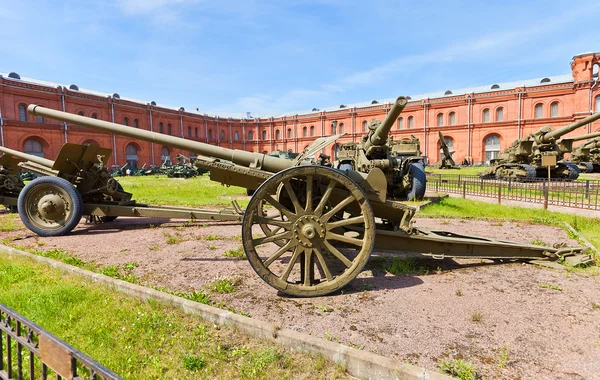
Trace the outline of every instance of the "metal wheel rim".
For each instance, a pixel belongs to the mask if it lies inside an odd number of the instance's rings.
[[[43,183],[36,186],[29,190],[25,196],[24,202],[26,206],[25,211],[27,218],[31,224],[41,229],[49,231],[57,230],[64,226],[73,216],[73,201],[67,191],[59,187],[52,184]],[[42,199],[48,196],[55,196],[59,198],[65,203],[61,206],[62,210],[57,217],[48,218],[44,216],[43,211],[39,209],[39,204]]]
[[[362,190],[349,178],[340,172],[329,168],[316,166],[304,166],[287,169],[273,176],[257,189],[246,210],[243,225],[243,243],[249,262],[260,277],[273,287],[285,293],[300,296],[316,296],[330,293],[344,286],[358,275],[368,260],[374,243],[375,227],[372,209]],[[285,209],[272,195],[281,184],[288,190],[292,181],[303,181],[305,188],[315,187],[323,193],[317,204],[313,199],[313,191],[306,195],[307,202],[303,205],[293,196],[294,210]],[[260,232],[264,223],[275,223],[283,228],[283,232],[253,236],[253,232]],[[264,203],[268,203],[286,217],[282,220],[278,216],[270,219],[260,212]],[[339,197],[344,198],[329,209],[324,208],[331,197]],[[272,245],[274,252],[269,253],[257,252],[264,245]],[[341,234],[337,232],[345,226],[352,227],[352,231]],[[354,207],[352,216],[343,211],[350,207]],[[338,218],[340,214],[347,215],[343,220]],[[354,233],[360,235],[355,237],[347,236]],[[312,201],[308,208],[308,198]],[[260,227],[253,231],[252,226]]]

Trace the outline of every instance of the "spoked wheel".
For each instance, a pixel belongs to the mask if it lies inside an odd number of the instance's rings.
[[[276,174],[262,184],[251,199],[244,215],[242,234],[244,248],[250,264],[260,277],[273,287],[287,294],[298,296],[319,296],[333,292],[343,287],[358,275],[368,260],[374,243],[375,225],[372,209],[362,190],[349,178],[337,170],[320,166],[302,166],[291,168]]]
[[[42,237],[63,235],[71,231],[79,222],[82,216],[83,206],[83,202],[80,193],[71,183],[64,179],[57,177],[48,176],[35,179],[25,186],[19,195],[18,200],[18,206],[19,216],[28,229]]]

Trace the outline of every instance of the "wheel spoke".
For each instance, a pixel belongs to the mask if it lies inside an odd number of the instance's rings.
[[[282,229],[289,230],[292,228],[292,223],[289,221],[285,221],[277,219],[263,217],[261,216],[255,216],[254,221],[254,223],[259,224],[270,225],[279,227],[278,228],[278,229],[273,231],[273,232],[277,232]]]
[[[313,199],[313,175],[307,175],[306,180],[306,208],[305,206],[306,213],[311,213],[313,208],[313,203],[312,205]]]
[[[335,214],[354,201],[355,198],[351,195],[350,195],[322,216],[321,221],[326,222]]]
[[[274,234],[269,236],[259,237],[261,238],[252,239],[252,242],[254,246],[258,246],[264,244],[280,240],[289,239],[293,238],[292,237],[292,233],[291,231],[288,231],[277,234]]]
[[[280,278],[284,281],[288,281],[287,280],[292,270],[300,255],[304,250],[304,248],[298,245],[295,250],[284,272],[283,273]]]
[[[318,260],[323,270],[328,281],[334,280],[333,279],[333,277],[326,263],[322,253],[321,251],[321,247],[318,247],[314,249],[314,253]]]
[[[264,199],[274,207],[283,215],[287,216],[289,219],[293,219],[296,215],[276,200],[270,195],[267,194]]]
[[[301,206],[296,194],[291,185],[289,181],[290,180],[285,180],[283,183],[286,190],[294,206],[296,214],[300,215],[304,214],[304,208]]]
[[[304,255],[304,282],[303,282],[305,286],[310,286],[314,282],[313,275],[314,271],[313,270],[313,263],[312,256],[313,250],[311,249],[306,249]]]
[[[338,221],[332,222],[327,224],[327,229],[328,231],[336,228],[343,227],[349,225],[359,224],[364,223],[364,217],[362,216],[355,216],[357,217],[352,217],[347,219],[343,219]]]
[[[341,261],[343,262],[346,267],[350,267],[353,263],[347,258],[336,248],[327,241],[325,240],[324,239],[323,243],[326,249],[330,252]]]
[[[349,237],[331,232],[329,231],[326,236],[326,239],[330,239],[357,246],[362,247],[363,243],[364,243],[363,240],[355,238]]]
[[[329,198],[336,184],[333,180],[331,180],[328,185],[317,207],[314,212],[314,213],[317,217],[321,216]]]
[[[294,241],[293,240],[289,240],[285,245],[278,250],[266,260],[264,262],[265,267],[269,267],[273,262],[279,258],[294,245]]]

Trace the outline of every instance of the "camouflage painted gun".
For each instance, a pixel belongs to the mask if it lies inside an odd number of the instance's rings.
[[[542,165],[542,156],[552,156],[556,158],[557,165],[551,168],[551,178],[574,180],[578,178],[580,171],[577,165],[563,161],[565,152],[570,152],[572,148],[572,139],[562,139],[562,144],[558,143],[559,138],[600,118],[600,112],[553,131],[547,126],[543,127],[534,133],[516,141],[497,158],[491,161],[491,167],[479,175],[483,177],[510,178],[518,178],[527,179],[548,176],[547,167]]]
[[[317,296],[334,292],[347,284],[361,272],[373,250],[432,256],[436,258],[451,257],[545,259],[555,260],[562,259],[573,264],[591,261],[590,256],[579,254],[581,248],[553,248],[502,241],[438,231],[415,228],[412,222],[415,208],[395,200],[398,179],[393,176],[397,167],[385,163],[386,151],[386,132],[379,134],[380,128],[374,128],[368,137],[356,151],[366,156],[353,162],[357,165],[365,165],[364,172],[343,168],[306,164],[303,159],[311,157],[336,140],[340,135],[319,138],[293,161],[251,152],[229,149],[71,114],[30,104],[29,113],[106,132],[156,143],[204,155],[196,159],[196,164],[210,169],[210,179],[224,184],[256,189],[245,211],[242,223],[242,242],[249,262],[258,275],[271,286],[285,293],[300,296]],[[405,97],[399,97],[390,111],[391,119],[395,120],[407,101]],[[367,165],[368,158],[382,161]]]
[[[456,164],[452,157],[452,153],[449,149],[445,140],[445,138],[441,131],[438,131],[440,142],[440,147],[442,151],[442,155],[441,160],[437,163],[436,163],[431,166],[435,168],[446,169],[457,169],[459,168]]]
[[[581,172],[585,172],[589,173],[596,172],[600,172],[600,132],[596,132],[568,139],[571,143],[588,139],[590,140],[572,150],[570,161],[578,166]],[[564,144],[563,140],[560,142]]]

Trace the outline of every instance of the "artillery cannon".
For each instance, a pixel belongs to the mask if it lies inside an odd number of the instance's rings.
[[[442,152],[441,158],[439,162],[431,166],[442,169],[459,169],[452,157],[453,152],[450,151],[445,140],[444,136],[441,131],[438,131],[440,142],[440,148]]]
[[[369,258],[372,250],[431,256],[435,258],[455,257],[513,259],[563,259],[572,264],[590,262],[591,258],[587,255],[580,254],[581,248],[551,248],[415,228],[412,219],[416,209],[394,199],[394,182],[390,183],[381,167],[386,167],[383,162],[372,166],[366,174],[347,168],[337,168],[307,164],[302,158],[313,156],[324,147],[334,142],[341,135],[319,138],[293,161],[263,154],[225,148],[129,127],[37,106],[29,105],[29,113],[102,131],[165,145],[205,155],[196,159],[196,164],[210,169],[210,178],[223,184],[240,186],[256,190],[245,211],[242,223],[242,242],[248,261],[259,276],[271,286],[284,293],[299,296],[317,296],[334,292],[347,284],[359,274]],[[384,139],[371,132],[357,151],[367,157],[387,157]],[[395,104],[402,108],[407,100],[399,96]]]
[[[572,139],[562,139],[562,144],[557,143],[560,137],[600,118],[600,113],[597,113],[553,131],[547,126],[541,128],[532,134],[515,141],[497,158],[490,161],[491,167],[479,175],[483,177],[512,178],[526,179],[548,177],[547,167],[542,165],[542,157],[554,156],[556,160],[556,166],[552,167],[550,173],[551,178],[573,180],[577,179],[580,171],[577,165],[563,161],[565,152],[570,152],[572,148]]]
[[[6,207],[9,212],[16,212],[17,210],[16,198],[25,185],[20,175],[20,170],[19,163],[23,161],[22,159],[15,158],[9,155],[5,154],[0,157],[0,197],[2,200],[0,203]]]
[[[100,222],[111,222],[119,216],[162,217],[193,219],[207,219],[240,221],[242,213],[236,203],[233,210],[224,210],[218,211],[176,207],[161,207],[138,203],[132,199],[132,194],[125,192],[120,184],[112,177],[105,165],[112,151],[93,144],[81,145],[67,143],[61,149],[55,162],[50,160],[3,147],[0,148],[4,155],[0,158],[0,162],[8,162],[17,163],[17,167],[43,175],[9,194],[0,193],[0,202],[8,206],[18,205],[19,215],[26,227],[40,236],[52,236],[63,235],[71,231],[79,222],[83,215]]]
[[[369,132],[358,144],[352,143],[341,144],[338,151],[337,162],[334,166],[342,170],[353,170],[367,174],[376,168],[381,170],[384,174],[387,182],[387,193],[389,199],[398,200],[415,200],[423,198],[426,190],[426,178],[424,169],[425,159],[421,154],[418,140],[394,142],[388,143],[388,136],[392,127],[407,103],[406,97],[399,97],[394,103],[384,121],[372,120],[368,125]]]
[[[600,172],[600,132],[596,132],[568,139],[571,145],[574,142],[589,139],[590,140],[572,150],[571,153],[570,161],[578,166],[581,172],[585,172],[589,173],[596,172]],[[565,143],[562,139],[560,142],[564,144]]]

